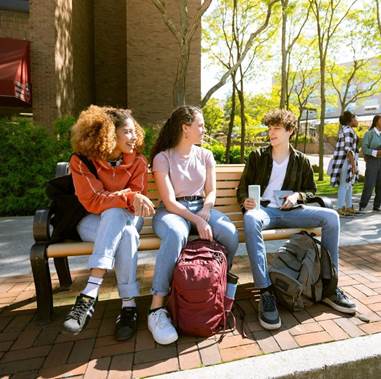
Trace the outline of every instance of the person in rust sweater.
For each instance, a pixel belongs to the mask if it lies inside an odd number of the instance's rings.
[[[151,201],[145,196],[147,188],[147,163],[143,155],[139,152],[143,144],[144,132],[128,110],[105,107],[91,106],[80,114],[79,119],[73,127],[71,141],[74,152],[88,158],[96,168],[97,176],[93,174],[82,160],[74,153],[70,160],[70,167],[77,197],[88,213],[78,224],[77,229],[82,241],[94,241],[94,248],[89,260],[90,277],[86,286],[77,298],[75,303],[64,322],[64,329],[70,333],[77,334],[82,331],[93,314],[97,301],[99,288],[106,270],[114,268],[115,270],[119,294],[122,300],[122,308],[116,322],[115,336],[117,340],[125,340],[133,336],[136,331],[138,315],[134,297],[139,295],[139,286],[136,279],[137,257],[140,230],[143,223],[143,217],[154,214],[154,207]]]

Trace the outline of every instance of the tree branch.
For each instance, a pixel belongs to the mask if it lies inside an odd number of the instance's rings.
[[[232,72],[236,71],[237,69],[245,58],[248,52],[249,52],[256,37],[258,35],[267,28],[271,14],[273,6],[281,0],[272,0],[268,5],[267,11],[266,18],[263,24],[254,32],[250,36],[243,52],[240,58],[231,69],[226,72],[221,78],[218,83],[211,88],[204,97],[201,101],[201,106],[204,106],[211,96],[215,92],[225,84],[227,79],[228,79]]]

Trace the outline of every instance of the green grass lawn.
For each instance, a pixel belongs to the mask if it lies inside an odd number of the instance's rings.
[[[318,174],[316,173],[315,172],[314,177],[315,181],[317,185],[317,195],[325,196],[329,196],[333,197],[338,195],[337,194],[338,187],[332,187],[330,184],[330,178],[329,176],[325,174],[324,176],[324,180],[322,181],[318,181]],[[363,183],[361,183],[357,182],[353,187],[353,194],[361,194],[362,192],[363,187]]]

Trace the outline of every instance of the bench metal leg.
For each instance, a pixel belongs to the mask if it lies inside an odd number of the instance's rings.
[[[46,256],[46,249],[47,245],[43,244],[37,244],[37,243],[32,246],[30,254],[30,259],[36,292],[37,308],[37,315],[40,320],[47,322],[51,320],[53,313],[53,307],[52,286],[48,260]]]
[[[59,280],[60,285],[62,289],[69,289],[72,283],[68,260],[67,257],[61,257],[59,258],[54,258],[54,262],[57,273]]]

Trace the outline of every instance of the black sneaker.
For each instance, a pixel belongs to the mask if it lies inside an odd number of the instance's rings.
[[[136,307],[123,307],[120,314],[117,318],[115,332],[115,336],[118,341],[123,341],[128,339],[132,337],[135,333],[137,329],[137,323],[138,315]]]
[[[67,316],[63,324],[65,331],[69,332],[76,335],[82,331],[85,327],[93,315],[95,310],[95,306],[97,302],[97,298],[93,298],[85,295],[81,293],[76,299],[76,301],[73,307]]]
[[[336,293],[331,296],[322,300],[322,302],[328,305],[334,309],[340,312],[345,313],[352,314],[356,313],[356,304],[351,301],[348,297],[341,289],[337,288],[336,289]]]
[[[373,211],[378,212],[380,212],[381,210],[381,208],[379,207],[373,207]]]
[[[261,298],[260,298],[258,310],[259,314],[259,322],[261,326],[265,329],[272,330],[277,329],[281,327],[281,321],[279,315],[279,313],[277,309],[275,296],[268,291],[264,291],[266,292],[261,293]]]

